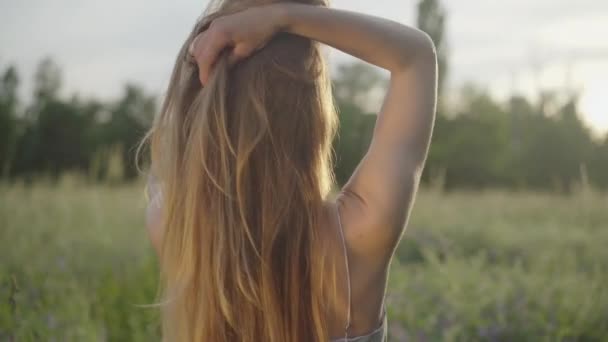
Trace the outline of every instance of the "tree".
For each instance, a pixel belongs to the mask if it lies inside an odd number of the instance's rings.
[[[419,0],[417,7],[417,25],[419,29],[427,33],[431,38],[436,46],[438,58],[439,80],[438,88],[439,96],[439,102],[438,111],[435,123],[433,142],[430,149],[426,167],[424,171],[422,180],[425,182],[436,181],[445,182],[446,163],[444,158],[447,156],[447,149],[450,145],[451,130],[449,120],[443,107],[442,102],[448,70],[448,62],[447,43],[445,37],[446,14],[439,0]]]
[[[356,62],[354,63],[340,66],[338,74],[333,81],[334,92],[339,111],[340,125],[337,138],[334,142],[334,148],[337,158],[335,172],[338,184],[342,185],[346,183],[367,150],[372,136],[377,116],[366,112],[370,102],[372,102],[371,93],[376,88],[385,86],[387,80],[374,68],[364,63]]]
[[[19,80],[16,68],[11,65],[3,74],[0,82],[0,177],[6,177],[10,171],[14,152],[17,135],[17,118],[18,98],[17,93]]]
[[[444,176],[443,185],[448,188],[463,187],[481,188],[489,186],[504,185],[508,180],[507,170],[509,145],[508,122],[507,116],[502,107],[483,91],[469,86],[464,89],[461,94],[463,106],[455,116],[437,118],[443,121],[435,133],[443,137],[434,141],[429,154],[426,181],[440,173]]]
[[[17,152],[14,165],[14,173],[22,176],[31,177],[39,175],[49,175],[55,179],[64,172],[69,170],[86,171],[89,166],[92,147],[89,143],[89,135],[95,118],[87,112],[75,101],[68,101],[58,98],[61,84],[61,73],[59,68],[50,58],[46,58],[39,65],[35,74],[34,95],[34,101],[27,111],[27,115],[22,120],[23,131],[18,140],[16,148]]]
[[[357,106],[363,111],[369,106],[371,100],[371,92],[376,88],[385,88],[388,80],[375,68],[366,63],[358,62],[340,65],[338,69],[338,75],[333,81],[335,97],[339,103],[348,103]]]
[[[482,89],[468,85],[459,95],[459,108],[451,107],[449,115],[439,115],[423,179],[425,183],[437,176],[447,189],[496,187],[527,188],[568,192],[576,189],[577,183],[591,184],[599,189],[608,189],[608,136],[603,139],[593,139],[590,131],[580,119],[576,94],[572,94],[564,100],[547,91],[537,103],[520,96],[514,96],[505,103],[498,102]],[[31,178],[40,175],[58,176],[67,171],[86,172],[92,180],[128,180],[137,177],[134,158],[135,147],[149,127],[156,111],[156,99],[137,85],[127,84],[120,99],[110,104],[93,99],[81,100],[77,94],[68,99],[60,97],[61,75],[59,67],[48,57],[40,63],[35,78],[33,101],[22,114],[18,96],[19,77],[15,67],[8,67],[0,75],[0,166],[3,175]],[[334,143],[337,159],[335,172],[339,185],[346,182],[368,149],[377,116],[370,112],[370,103],[375,103],[375,91],[385,88],[387,79],[376,69],[361,62],[340,66],[333,84],[340,117],[340,131]],[[421,13],[441,12],[436,1],[421,1]],[[441,27],[443,19],[423,19],[428,27]]]
[[[103,127],[103,147],[107,149],[118,150],[120,151],[122,163],[122,176],[126,179],[134,179],[137,175],[137,170],[135,162],[135,154],[137,145],[143,137],[150,126],[156,111],[156,98],[145,93],[142,88],[132,84],[127,84],[124,90],[124,93],[121,99],[111,106],[110,112],[111,114],[109,122]]]
[[[607,190],[608,188],[608,134],[601,143],[594,144],[591,155],[588,167],[589,172],[589,176],[591,184],[600,189]]]
[[[417,20],[417,25],[419,29],[427,33],[433,41],[437,49],[438,56],[439,78],[439,90],[440,98],[443,93],[445,82],[448,72],[448,49],[445,32],[446,16],[446,11],[440,3],[440,0],[420,0],[417,7],[417,11],[418,15]]]
[[[35,85],[34,96],[38,101],[52,99],[56,98],[61,87],[61,71],[57,64],[49,57],[45,57],[40,63],[35,74]]]

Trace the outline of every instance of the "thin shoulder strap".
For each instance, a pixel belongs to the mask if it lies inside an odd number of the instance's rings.
[[[336,210],[340,234],[342,242],[345,264],[345,268],[347,281],[347,285],[348,307],[347,316],[345,328],[345,341],[348,340],[348,331],[350,327],[351,323],[351,301],[352,303],[351,294],[351,283],[348,256],[347,246],[342,224],[341,219],[339,208],[339,203],[336,203]]]

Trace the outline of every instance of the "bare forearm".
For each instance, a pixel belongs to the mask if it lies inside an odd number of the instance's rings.
[[[346,11],[306,5],[290,4],[275,5],[283,31],[302,36],[318,41],[333,47],[353,56],[392,72],[398,72],[410,66],[414,62],[421,59],[434,59],[434,49],[431,39],[424,33],[416,29],[385,19]]]
[[[382,111],[376,125],[374,145],[380,145],[385,152],[391,149],[398,154],[402,151],[406,151],[412,167],[418,168],[425,160],[433,125],[436,99],[437,69],[436,52],[432,41],[427,34],[419,30],[385,19],[357,13],[315,6],[292,4],[279,4],[278,7],[282,13],[280,21],[284,31],[319,41],[391,72],[391,81]]]

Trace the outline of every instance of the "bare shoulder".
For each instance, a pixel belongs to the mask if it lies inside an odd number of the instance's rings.
[[[390,259],[387,253],[373,253],[370,247],[382,243],[378,240],[369,242],[369,239],[379,239],[372,234],[376,220],[365,208],[365,203],[354,194],[344,191],[339,194],[335,200],[327,204],[329,214],[335,218],[330,217],[329,222],[334,222],[335,232],[333,236],[337,238],[335,244],[336,261],[343,265],[345,261],[342,240],[338,229],[342,228],[346,245],[346,260],[349,266],[349,272],[352,295],[351,302],[352,306],[351,315],[352,322],[351,331],[354,335],[364,335],[377,328],[383,314],[383,304],[388,274],[388,266]],[[343,268],[337,267],[341,272],[341,278],[348,282],[348,277]]]
[[[364,260],[371,265],[375,265],[381,267],[389,263],[394,249],[400,238],[401,227],[403,220],[394,216],[379,208],[377,204],[370,203],[357,193],[345,188],[338,196],[336,200],[336,205],[339,210],[342,225],[346,241],[350,251],[354,258]]]

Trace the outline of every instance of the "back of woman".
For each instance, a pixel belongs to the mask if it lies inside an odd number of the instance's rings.
[[[326,341],[332,338],[359,336],[358,342],[385,339],[384,299],[389,261],[403,231],[426,154],[433,120],[436,68],[432,43],[420,32],[389,21],[326,8],[325,0],[292,1],[226,0],[212,3],[179,52],[163,107],[149,135],[152,158],[150,193],[153,199],[148,211],[148,226],[153,243],[158,250],[161,269],[163,334],[165,341]],[[378,122],[370,151],[346,186],[335,199],[328,197],[333,184],[331,149],[337,122],[326,65],[320,52],[320,41],[392,71],[391,88]]]

